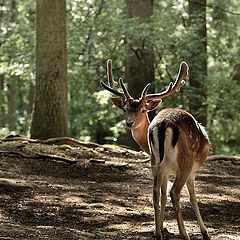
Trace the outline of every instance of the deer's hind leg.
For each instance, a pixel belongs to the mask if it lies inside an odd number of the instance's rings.
[[[166,205],[167,201],[167,192],[168,176],[166,175],[164,176],[163,177],[161,187],[161,201],[160,218],[160,228],[162,232],[163,230],[163,226],[165,210]]]
[[[205,226],[199,210],[195,193],[194,181],[195,177],[193,173],[192,172],[189,177],[186,184],[189,192],[190,197],[190,201],[197,217],[198,223],[200,227],[201,232],[204,240],[210,240],[210,238],[207,232],[207,230]]]
[[[153,172],[153,202],[154,212],[155,230],[155,236],[157,240],[162,240],[161,226],[160,215],[159,203],[160,195],[160,187],[161,183],[160,180],[160,176],[158,172],[154,171]]]
[[[182,239],[189,240],[191,239],[189,237],[184,226],[183,218],[181,213],[180,206],[180,194],[182,189],[187,181],[192,170],[192,166],[191,162],[184,162],[187,164],[182,164],[178,169],[176,173],[176,177],[174,183],[170,192],[170,194],[172,202],[176,217],[178,225],[179,231],[179,233]]]

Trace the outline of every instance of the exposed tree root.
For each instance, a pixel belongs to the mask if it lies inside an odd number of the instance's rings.
[[[61,161],[69,164],[73,164],[78,163],[76,162],[78,161],[63,157],[61,157],[56,155],[40,153],[36,153],[33,155],[28,154],[18,151],[10,151],[0,150],[0,154],[10,156],[21,157],[25,158],[38,159],[51,159],[57,161]]]
[[[10,135],[2,139],[0,139],[0,142],[20,141],[30,143],[52,144],[61,145],[66,144],[68,145],[84,147],[89,148],[103,148],[109,151],[116,151],[108,147],[106,147],[96,143],[90,142],[86,142],[80,141],[76,139],[68,137],[64,137],[52,138],[46,140],[32,139],[28,138],[24,136],[16,135]],[[0,151],[0,153],[5,154],[10,153],[8,154],[18,155],[23,157],[36,158],[50,158],[55,160],[62,161],[69,163],[75,163],[78,161],[71,160],[66,158],[53,155],[47,154],[38,153],[33,156],[31,155],[27,155],[21,152],[11,151],[8,152]],[[208,161],[217,161],[221,160],[226,161],[230,161],[235,165],[236,165],[240,164],[240,156],[234,156],[216,155],[212,155],[208,157]],[[125,151],[130,153],[133,154],[133,151],[125,149]],[[145,160],[138,162],[147,162],[151,159],[147,159]]]
[[[217,161],[221,160],[226,161],[230,161],[235,165],[236,165],[240,164],[240,156],[233,156],[217,155],[213,155],[209,156],[207,160],[212,161]]]
[[[25,141],[31,143],[51,144],[62,145],[62,144],[66,144],[76,146],[81,146],[89,148],[95,148],[100,147],[102,146],[96,143],[80,141],[73,138],[68,137],[64,137],[52,138],[46,140],[32,139],[28,138],[24,136],[16,135],[10,135],[5,138],[1,139],[2,142],[13,141]]]

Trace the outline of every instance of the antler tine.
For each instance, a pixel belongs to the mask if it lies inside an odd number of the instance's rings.
[[[124,94],[120,92],[119,91],[112,88],[107,85],[101,80],[100,82],[103,88],[104,88],[110,92],[120,97],[124,98]]]
[[[117,82],[114,81],[112,70],[112,61],[113,60],[109,59],[107,61],[107,69],[108,83],[111,88],[115,88],[113,87],[117,85]]]
[[[175,89],[176,89],[177,93],[179,91],[181,87],[185,84],[185,81],[183,79],[188,75],[188,71],[189,69],[188,64],[184,61],[182,62],[181,62],[178,75],[176,80],[172,88]]]
[[[107,64],[107,70],[108,82],[109,86],[107,85],[102,81],[100,81],[101,84],[103,88],[104,88],[110,92],[118,96],[123,98],[125,97],[124,93],[120,92],[116,89],[115,90],[115,86],[118,84],[114,81],[112,71],[112,60],[110,59],[108,59]]]
[[[150,94],[146,95],[146,97],[145,98],[149,100],[150,99],[162,99],[173,94],[173,93],[178,92],[185,83],[184,79],[188,74],[188,72],[189,68],[187,63],[183,61],[180,65],[178,75],[174,83],[170,82],[170,83],[165,91],[161,92],[162,93]]]
[[[149,82],[145,87],[142,92],[140,100],[141,99],[145,99],[147,93],[151,85]]]
[[[124,94],[126,98],[127,99],[128,99],[132,98],[124,84],[122,78],[120,78],[119,81],[120,85],[123,90]]]

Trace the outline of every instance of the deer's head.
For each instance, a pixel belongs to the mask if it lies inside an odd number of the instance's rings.
[[[186,62],[182,62],[180,66],[179,72],[176,80],[173,84],[171,81],[166,90],[160,93],[152,94],[147,94],[148,90],[151,86],[150,83],[146,85],[141,94],[140,98],[135,99],[130,95],[121,78],[119,79],[119,83],[122,89],[122,91],[117,90],[116,85],[118,84],[113,80],[112,67],[112,61],[110,58],[107,62],[108,86],[101,80],[101,84],[105,89],[119,97],[114,97],[110,98],[113,104],[124,111],[124,115],[127,127],[133,129],[140,127],[145,121],[148,112],[155,110],[159,105],[161,103],[162,99],[170,95],[179,90],[183,86],[185,82],[183,79],[187,76],[188,72],[188,66]]]

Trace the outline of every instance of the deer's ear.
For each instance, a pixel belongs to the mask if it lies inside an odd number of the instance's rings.
[[[148,110],[148,111],[152,111],[156,109],[160,104],[162,101],[161,99],[156,99],[158,100],[149,100],[146,105],[146,106]]]
[[[124,109],[125,104],[123,99],[121,98],[110,98],[110,99],[112,103],[112,104],[121,109]]]

